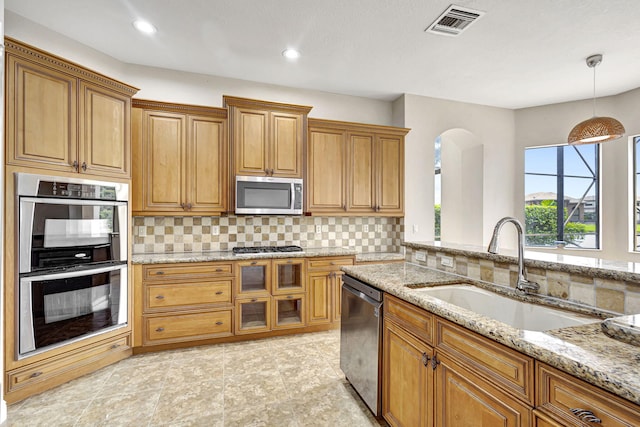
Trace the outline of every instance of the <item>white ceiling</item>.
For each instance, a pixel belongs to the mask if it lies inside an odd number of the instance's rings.
[[[391,100],[404,93],[510,108],[519,108],[589,98],[592,93],[592,72],[585,64],[585,57],[600,52],[605,58],[597,70],[597,96],[616,94],[640,87],[640,0],[54,0],[4,0],[6,9],[107,54],[123,62],[323,91]],[[451,3],[487,12],[465,32],[456,38],[425,33],[424,29],[445,10]],[[130,25],[135,18],[148,19],[159,29],[154,36],[143,36]],[[295,62],[284,59],[280,53],[287,47],[299,48],[303,56]]]

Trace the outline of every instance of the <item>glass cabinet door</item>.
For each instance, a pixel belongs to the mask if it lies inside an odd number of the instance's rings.
[[[240,299],[236,300],[236,334],[254,333],[268,331],[271,329],[271,297],[258,297],[260,298]]]
[[[304,326],[305,322],[304,301],[304,294],[293,294],[291,295],[274,296],[274,301],[275,306],[274,315],[274,329],[283,329]]]
[[[305,263],[303,258],[298,259],[279,259],[273,260],[273,295],[280,295],[289,294],[295,292],[305,292]]]
[[[270,260],[264,260],[262,261],[254,261],[238,262],[237,294],[240,296],[251,296],[270,295]]]

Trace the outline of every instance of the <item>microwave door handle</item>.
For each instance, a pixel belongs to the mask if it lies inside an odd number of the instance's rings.
[[[291,182],[291,190],[290,195],[291,193],[290,202],[290,209],[292,210],[294,209],[295,201],[295,183]]]

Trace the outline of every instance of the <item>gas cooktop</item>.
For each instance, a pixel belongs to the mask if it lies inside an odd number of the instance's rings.
[[[286,252],[300,252],[304,250],[299,246],[290,245],[288,246],[267,246],[245,247],[234,247],[231,251],[235,254],[248,254],[263,253]]]

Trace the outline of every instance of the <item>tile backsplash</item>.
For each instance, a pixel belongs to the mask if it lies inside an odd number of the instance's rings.
[[[404,227],[403,218],[385,217],[316,217],[294,216],[237,216],[232,215],[220,217],[133,217],[133,254],[177,252],[224,251],[240,246],[298,245],[304,247],[350,247],[361,252],[396,252],[400,250]]]

